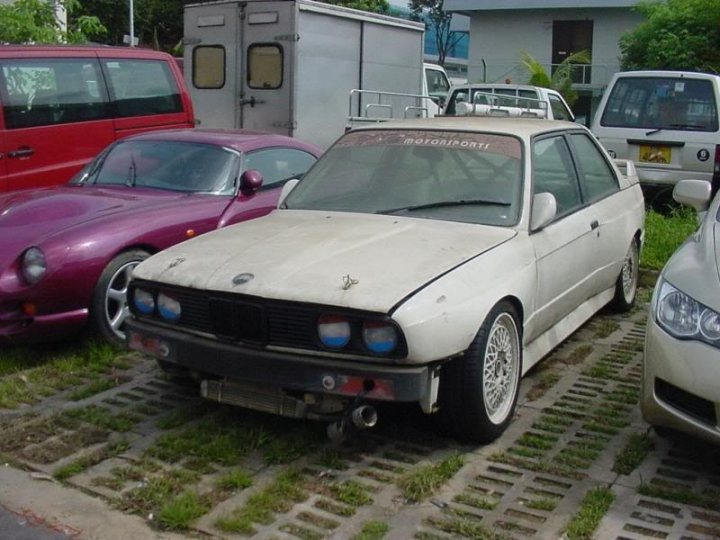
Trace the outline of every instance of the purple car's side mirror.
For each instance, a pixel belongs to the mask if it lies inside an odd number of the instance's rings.
[[[246,170],[241,176],[240,181],[240,189],[242,193],[248,195],[253,193],[261,187],[263,183],[263,177],[261,172],[254,169]]]

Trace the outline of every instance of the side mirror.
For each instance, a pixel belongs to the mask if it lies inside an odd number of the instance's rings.
[[[536,194],[534,194],[532,204],[531,231],[535,231],[541,229],[553,221],[557,213],[557,203],[553,194],[547,192]]]
[[[277,208],[280,208],[289,194],[299,182],[299,179],[295,178],[289,180],[283,185],[277,205]]]
[[[261,172],[254,169],[246,170],[241,176],[240,181],[240,189],[243,194],[251,194],[258,190],[263,185],[263,177]]]
[[[692,207],[698,212],[703,212],[707,210],[711,199],[711,183],[707,181],[703,180],[686,179],[678,182],[673,189],[673,198],[680,203]]]

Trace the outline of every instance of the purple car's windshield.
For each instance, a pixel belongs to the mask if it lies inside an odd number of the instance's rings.
[[[234,179],[239,159],[236,153],[213,145],[196,143],[169,141],[124,141],[115,145],[93,162],[73,179],[72,183],[103,185],[121,185],[131,187],[146,187],[172,191],[214,193],[222,194],[234,192]]]

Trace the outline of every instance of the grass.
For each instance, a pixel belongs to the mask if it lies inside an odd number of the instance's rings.
[[[187,490],[165,503],[156,517],[158,521],[164,528],[175,530],[182,530],[187,529],[192,522],[207,512],[210,508],[210,502],[208,497],[202,496],[195,491],[191,490]]]
[[[125,382],[129,379],[122,377],[116,377],[111,378],[104,378],[98,379],[74,391],[68,396],[71,401],[78,401],[93,396],[97,394],[116,387]]]
[[[88,340],[80,343],[67,343],[30,347],[15,347],[3,348],[0,355],[0,408],[15,408],[23,403],[32,404],[47,396],[52,395],[71,386],[79,385],[98,375],[110,373],[114,370],[125,370],[132,366],[124,351],[106,343]]]
[[[86,455],[70,463],[60,467],[54,471],[53,476],[59,480],[64,480],[81,473],[93,466],[105,460],[118,455],[128,450],[130,446],[128,442],[123,439],[113,442],[96,451]]]
[[[346,504],[352,507],[357,507],[371,504],[373,500],[367,488],[360,483],[352,480],[341,483],[337,483],[330,486],[330,490],[336,500]]]
[[[609,487],[596,487],[587,492],[582,502],[578,511],[569,522],[565,529],[565,535],[570,540],[590,540],[603,517],[610,507],[614,500],[614,495]]]
[[[353,540],[382,540],[389,530],[389,525],[384,522],[375,520],[373,521],[369,521],[364,524],[360,532],[353,537]]]
[[[698,493],[686,488],[671,488],[647,484],[643,484],[638,488],[638,492],[642,495],[663,499],[683,504],[691,505],[715,511],[720,507],[720,491],[714,490],[707,490],[701,493]]]
[[[628,475],[639,466],[647,455],[654,447],[653,439],[645,432],[640,434],[631,434],[622,450],[616,455],[612,471],[625,475]]]
[[[215,524],[221,531],[252,535],[255,531],[252,523],[270,524],[274,519],[274,513],[283,513],[289,511],[294,504],[306,500],[308,495],[303,488],[304,480],[301,474],[293,469],[289,469],[279,474],[274,482],[249,498],[244,506],[237,508],[227,515],[218,519]]]
[[[252,477],[244,471],[239,469],[235,469],[217,479],[215,485],[220,489],[226,491],[232,491],[241,490],[251,486],[252,484]]]
[[[646,212],[646,230],[645,243],[640,258],[640,266],[651,269],[657,270],[661,269],[670,256],[688,236],[698,228],[697,216],[695,211],[686,207],[679,207],[671,211],[670,215],[665,216],[652,210]]]
[[[507,538],[505,535],[495,533],[489,528],[473,520],[467,519],[455,519],[451,520],[447,519],[429,518],[428,524],[444,532],[464,538],[475,540],[497,540]]]
[[[443,484],[451,478],[464,465],[464,458],[457,454],[455,454],[438,463],[421,467],[407,473],[399,478],[397,483],[401,490],[403,495],[407,500],[415,502],[423,501]]]
[[[100,428],[121,432],[126,432],[131,430],[139,420],[139,418],[126,412],[113,413],[110,409],[96,405],[90,405],[86,407],[68,410],[62,413],[71,418],[83,421],[94,425]]]

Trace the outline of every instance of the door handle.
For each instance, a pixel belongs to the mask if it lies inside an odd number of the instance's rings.
[[[12,151],[8,152],[7,154],[9,158],[15,158],[28,157],[34,154],[34,149],[28,146],[24,146]]]
[[[591,230],[595,230],[598,229],[599,225],[599,224],[598,220],[592,220],[590,224]]]
[[[262,100],[258,100],[253,96],[249,97],[251,98],[244,98],[240,99],[240,105],[242,106],[246,105],[250,105],[251,108],[255,106],[257,104],[261,104],[265,102]]]

